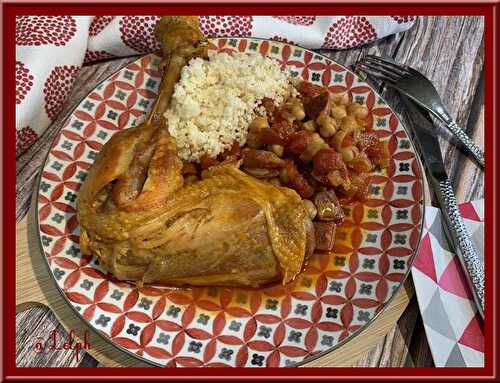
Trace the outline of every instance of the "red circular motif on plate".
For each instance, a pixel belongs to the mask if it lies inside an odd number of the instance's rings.
[[[16,16],[16,44],[21,46],[42,45],[52,44],[58,46],[63,46],[74,37],[77,29],[76,22],[73,17],[69,16]]]
[[[25,64],[19,61],[16,61],[16,104],[21,104],[25,97],[32,87],[34,78]]]
[[[200,16],[200,27],[203,33],[207,36],[213,37],[222,36],[247,36],[251,35],[253,19],[251,16]]]
[[[137,52],[144,53],[160,49],[160,45],[156,38],[154,31],[155,24],[159,20],[160,16],[123,16],[119,23],[119,29],[121,34],[121,38],[124,44]]]
[[[105,27],[111,23],[111,21],[116,17],[114,16],[96,16],[89,27],[89,35],[91,36],[95,36],[101,32]]]
[[[303,25],[307,26],[311,25],[315,22],[316,18],[316,16],[273,16],[273,18],[279,19],[287,22],[288,23],[295,25]]]
[[[66,65],[64,66],[57,66],[53,69],[45,82],[43,91],[45,103],[45,110],[49,118],[53,121],[70,91],[73,83],[79,72],[80,68],[72,65]]]
[[[332,24],[327,33],[323,44],[323,48],[349,48],[375,40],[377,37],[377,33],[367,18],[362,16],[346,16],[337,21]]]

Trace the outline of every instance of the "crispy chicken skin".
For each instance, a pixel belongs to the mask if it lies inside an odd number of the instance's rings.
[[[160,283],[175,286],[249,286],[256,287],[275,281],[289,282],[300,272],[305,259],[314,250],[314,230],[298,194],[293,190],[265,183],[245,174],[239,170],[236,163],[225,163],[208,169],[200,181],[188,186],[183,186],[182,163],[177,154],[175,141],[168,133],[162,114],[168,108],[174,85],[178,80],[182,67],[193,57],[206,56],[206,50],[196,17],[163,17],[157,26],[157,33],[162,45],[164,75],[157,100],[145,122],[139,126],[118,132],[104,145],[80,190],[77,203],[77,214],[81,229],[80,245],[83,253],[96,255],[103,266],[117,278],[141,283]]]

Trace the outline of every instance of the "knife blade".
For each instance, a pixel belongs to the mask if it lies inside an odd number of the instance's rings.
[[[459,259],[465,273],[475,302],[479,313],[484,319],[484,266],[465,226],[459,210],[451,182],[449,181],[443,160],[440,147],[430,114],[405,96],[400,96],[412,123],[411,130],[414,135],[415,141],[428,175],[429,186],[441,208],[446,233]]]

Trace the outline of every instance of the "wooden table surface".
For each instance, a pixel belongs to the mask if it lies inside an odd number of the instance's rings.
[[[419,17],[412,29],[359,48],[341,51],[319,51],[349,68],[360,56],[368,53],[393,57],[396,61],[410,65],[424,73],[434,84],[455,119],[479,145],[483,146],[484,123],[483,86],[483,43],[484,21],[482,17]],[[112,73],[138,57],[130,57],[106,61],[84,66],[75,82],[72,92],[56,120],[33,146],[16,161],[17,220],[22,219],[28,210],[36,177],[52,141],[73,109],[95,86]],[[380,343],[353,365],[361,367],[432,367],[433,363],[415,296],[397,324]],[[31,307],[16,314],[16,360],[19,367],[70,366],[93,367],[100,363],[87,353],[77,361],[71,352],[36,353],[33,344],[37,334],[48,333],[54,329],[64,335],[65,331],[57,321],[51,311],[45,307]],[[459,202],[483,198],[483,173],[456,147],[452,138],[446,130],[439,129],[440,143],[447,170],[454,187]],[[391,91],[384,90],[382,94],[391,106],[400,111],[398,97]]]

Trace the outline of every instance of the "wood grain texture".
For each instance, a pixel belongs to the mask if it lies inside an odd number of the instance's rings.
[[[479,145],[483,146],[484,118],[482,73],[483,63],[483,41],[484,21],[482,17],[419,17],[413,28],[404,33],[397,34],[359,48],[339,51],[320,51],[348,68],[366,53],[388,56],[419,69],[433,81],[453,117]],[[17,220],[21,219],[28,209],[34,180],[52,141],[65,120],[80,100],[103,79],[135,58],[123,58],[84,67],[70,96],[56,120],[37,143],[18,159],[16,164]],[[398,367],[408,366],[431,367],[433,363],[416,300],[413,298],[397,323],[384,338],[375,343],[371,351],[359,356],[359,360],[351,365],[359,367],[375,367],[379,366]],[[453,181],[459,202],[483,197],[483,176],[472,161],[454,146],[453,140],[445,129],[439,129],[440,143],[450,177]],[[51,355],[38,357],[29,353],[30,337],[30,323],[27,317],[37,317],[45,329],[56,328],[60,325],[54,316],[46,313],[47,309],[36,307],[20,318],[23,312],[18,313],[18,361],[24,366],[50,366],[54,363],[67,363]],[[395,109],[402,112],[397,95],[385,89],[382,94]],[[82,360],[81,365],[104,366],[88,355]]]
[[[96,360],[83,350],[80,350],[77,357],[77,352],[71,349],[54,351],[50,349],[51,344],[50,335],[55,332],[57,339],[68,339],[68,333],[59,322],[52,311],[48,307],[37,305],[22,311],[16,316],[16,365],[19,367],[27,367],[49,365],[53,367],[79,367],[82,363],[86,365]],[[44,349],[37,348],[37,344],[41,344]],[[33,334],[39,334],[35,338]]]
[[[420,71],[432,81],[451,115],[456,121],[479,145],[483,145],[483,123],[481,114],[471,113],[473,104],[478,108],[477,101],[481,102],[482,88],[481,84],[483,61],[483,42],[484,22],[483,17],[422,17],[412,29],[408,31],[397,52],[393,57],[398,62],[404,63]],[[483,173],[471,160],[460,151],[451,135],[445,128],[438,129],[441,148],[446,167],[455,189],[458,201],[463,202],[471,199],[483,197]],[[398,102],[392,96],[393,103]]]

